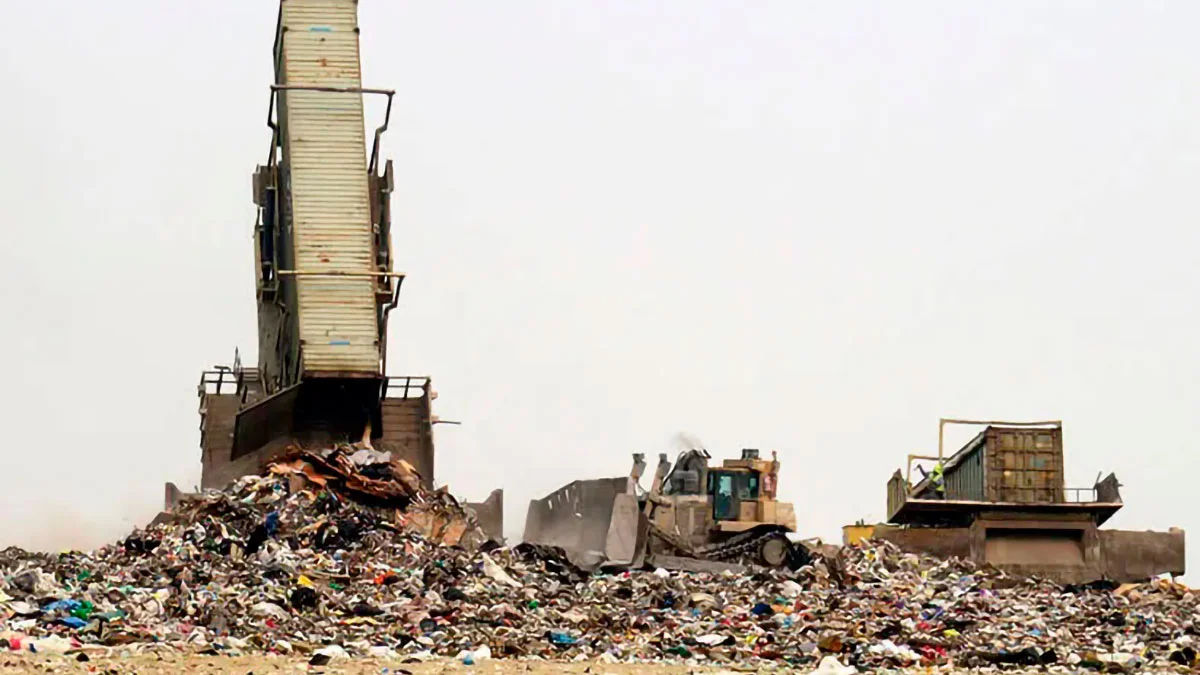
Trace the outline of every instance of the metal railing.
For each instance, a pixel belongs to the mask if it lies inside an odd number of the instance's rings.
[[[226,366],[215,366],[213,370],[206,370],[202,372],[198,388],[199,395],[210,394],[235,393],[241,388],[243,373],[235,372],[233,368]],[[227,387],[233,391],[223,391]]]
[[[404,399],[425,397],[429,392],[430,380],[429,376],[401,376],[384,378],[382,390],[383,398]]]
[[[944,448],[944,442],[945,426],[950,425],[993,426],[1011,428],[1061,428],[1063,423],[1059,420],[1051,420],[1024,422],[1019,422],[996,420],[971,420],[947,418],[940,418],[938,433],[938,452],[936,456],[931,455],[909,454],[904,475],[905,480],[912,486],[912,468],[915,461],[935,461],[940,462],[948,460]]]
[[[228,394],[241,392],[245,384],[246,369],[236,370],[227,366],[216,366],[212,369],[203,371],[198,386],[198,394]],[[399,376],[383,378],[382,393],[385,398],[421,398],[429,392],[430,376]]]
[[[1002,486],[1000,492],[1027,492],[1052,494],[1061,489],[1061,499],[1057,502],[1064,503],[1093,503],[1098,501],[1097,488],[1093,487],[1067,487],[1061,488],[1043,487]]]
[[[242,371],[239,364],[235,364],[235,367],[221,366],[216,366],[211,370],[202,371],[201,377],[197,389],[199,399],[198,410],[200,418],[199,429],[203,438],[206,431],[208,415],[207,395],[235,394],[243,390],[242,383]]]
[[[1046,427],[1062,429],[1062,420],[1050,420],[1023,422],[1019,422],[996,420],[973,420],[946,418],[941,418],[939,422],[938,443],[938,459],[944,458],[944,435],[946,424],[977,426],[991,426],[1017,428],[1031,428]]]
[[[382,134],[388,129],[395,91],[389,89],[303,85],[271,84],[267,121],[268,127],[273,131],[267,166],[275,166],[277,157],[276,151],[279,146],[280,128],[275,113],[277,93],[283,91],[301,91],[335,93],[356,93],[361,95],[372,94],[387,96],[387,105],[383,122],[375,131],[368,166],[368,173],[373,174],[377,171]]]
[[[1091,488],[1064,488],[1064,501],[1081,503],[1094,502],[1098,502],[1097,489],[1093,487]]]
[[[1001,499],[996,501],[1003,502],[1034,503],[1077,503],[1082,504],[1099,502],[1098,489],[1094,487],[1068,487],[1064,488],[1004,486],[999,488],[1000,494],[1013,493],[1032,493],[1033,499],[1024,498],[1012,499]],[[902,477],[894,475],[888,484],[888,498],[889,504],[899,506],[909,499],[916,498],[911,486],[906,486],[905,482]],[[1053,499],[1053,495],[1061,489],[1061,498],[1057,500]],[[951,494],[946,497],[950,501],[954,501],[958,498]],[[1042,500],[1036,499],[1040,495],[1045,495],[1051,498]],[[921,500],[929,500],[931,497],[920,497]]]

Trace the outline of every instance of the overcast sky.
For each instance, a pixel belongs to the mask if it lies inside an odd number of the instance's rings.
[[[1199,3],[892,2],[502,2],[362,0],[363,85],[399,91],[384,151],[395,160],[394,236],[398,270],[409,274],[392,325],[388,364],[394,373],[433,376],[439,415],[464,424],[437,427],[437,481],[472,499],[505,487],[509,533],[519,533],[527,501],[576,478],[622,475],[633,451],[672,452],[678,432],[694,434],[718,457],[752,446],[781,453],[781,495],[795,502],[801,532],[837,539],[842,524],[884,517],[885,481],[908,453],[934,451],[938,416],[1064,419],[1068,484],[1088,487],[1101,469],[1121,477],[1126,505],[1109,527],[1200,530],[1195,488],[1200,432],[1196,303],[1200,279],[1196,187],[1200,162],[1200,60],[1196,45]],[[0,45],[0,191],[3,385],[0,389],[0,546],[90,546],[115,538],[156,513],[167,479],[189,487],[200,480],[196,385],[201,369],[256,350],[250,174],[267,152],[266,107],[277,6],[272,0],[67,2],[2,0],[10,27]]]

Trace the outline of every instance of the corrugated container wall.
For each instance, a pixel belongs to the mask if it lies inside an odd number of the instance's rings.
[[[300,272],[372,273],[374,257],[366,158],[362,94],[319,91],[282,91],[280,97],[286,153],[284,160],[289,173],[295,266]],[[307,375],[378,375],[380,371],[379,319],[372,277],[300,276],[296,280],[302,372]],[[356,1],[352,0],[288,0],[282,3],[278,69],[280,84],[353,88],[361,87]]]
[[[986,454],[984,444],[980,444],[974,449],[969,451],[965,456],[958,460],[954,467],[946,472],[946,499],[980,501],[984,500],[984,458]]]

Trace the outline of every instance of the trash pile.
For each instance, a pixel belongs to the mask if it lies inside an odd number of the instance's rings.
[[[0,647],[47,652],[166,649],[211,653],[262,652],[305,655],[317,663],[357,655],[420,659],[448,656],[469,664],[489,658],[595,659],[606,661],[686,660],[712,664],[816,666],[823,661],[868,670],[934,665],[1009,668],[1050,665],[1121,672],[1172,665],[1196,667],[1200,606],[1193,591],[1163,579],[1140,585],[1063,587],[1045,581],[1020,579],[961,560],[944,560],[904,553],[888,542],[871,542],[819,556],[802,569],[682,574],[661,569],[589,574],[574,566],[560,550],[523,544],[509,548],[485,540],[469,516],[447,493],[425,490],[411,468],[372,452],[345,446],[320,453],[295,453],[272,465],[264,476],[242,478],[225,490],[188,496],[171,513],[121,541],[89,553],[40,554],[9,548],[0,553]]]

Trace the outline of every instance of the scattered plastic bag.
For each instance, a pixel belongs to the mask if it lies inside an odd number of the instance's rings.
[[[501,567],[497,564],[485,553],[481,554],[484,573],[490,578],[513,587],[519,587],[522,585],[514,579]]]

